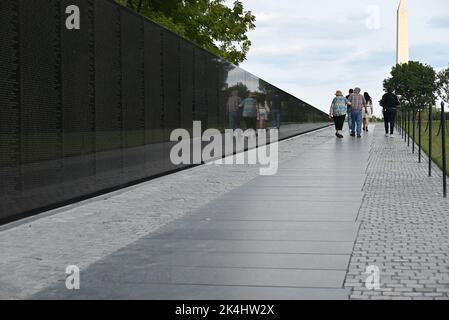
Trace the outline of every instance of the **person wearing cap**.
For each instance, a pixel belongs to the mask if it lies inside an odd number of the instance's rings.
[[[329,117],[333,119],[335,124],[336,132],[336,136],[339,138],[343,138],[342,131],[346,116],[348,106],[352,106],[350,102],[347,98],[343,96],[342,92],[339,90],[335,93],[336,97],[333,100],[330,108]]]
[[[357,129],[357,137],[361,139],[362,129],[362,110],[367,107],[367,104],[364,95],[360,94],[361,90],[360,88],[354,88],[354,94],[350,96],[348,100],[351,104],[351,121],[352,119],[351,128],[351,136],[355,136]]]

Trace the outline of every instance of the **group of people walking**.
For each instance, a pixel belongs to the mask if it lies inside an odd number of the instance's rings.
[[[340,90],[336,92],[336,96],[333,100],[330,108],[329,117],[334,119],[336,130],[336,136],[339,138],[343,138],[342,132],[346,116],[348,116],[348,120],[350,133],[351,136],[361,138],[362,134],[362,130],[368,133],[369,129],[369,122],[373,114],[373,106],[372,99],[366,91],[362,96],[360,88],[349,89],[349,95],[345,97]]]
[[[362,136],[362,130],[368,133],[370,120],[373,116],[373,102],[371,96],[366,91],[362,96],[360,88],[349,89],[349,94],[345,98],[340,90],[336,92],[336,96],[333,100],[330,109],[329,117],[334,120],[336,131],[336,136],[339,138],[343,138],[342,132],[346,116],[348,116],[349,130],[351,136],[361,138]],[[396,109],[400,104],[398,98],[391,89],[387,89],[387,91],[383,96],[380,104],[383,108],[383,112],[385,127],[385,136],[390,137],[394,137],[394,128],[397,110]]]
[[[233,90],[230,95],[227,102],[227,106],[229,117],[229,127],[234,130],[240,129],[241,118],[243,118],[247,129],[257,130],[257,120],[259,123],[259,129],[266,129],[266,123],[271,115],[273,128],[281,129],[282,100],[279,94],[275,94],[270,98],[258,99],[258,94],[251,91],[245,99],[240,99],[238,90]],[[336,130],[336,136],[343,139],[343,127],[347,116],[348,118],[350,136],[362,138],[362,131],[369,132],[369,125],[374,113],[373,106],[373,100],[368,92],[361,93],[361,89],[357,87],[354,89],[350,89],[348,95],[344,96],[342,91],[338,90],[331,104],[329,116],[334,121]],[[389,137],[394,137],[394,126],[398,107],[400,103],[398,98],[391,89],[387,89],[380,102],[379,102],[383,109],[383,113],[385,125],[385,135]]]
[[[239,96],[238,90],[233,90],[227,102],[227,107],[229,115],[229,127],[234,130],[239,129],[240,127],[241,118],[243,118],[247,129],[257,130],[257,120],[259,123],[259,129],[266,129],[266,123],[269,118],[270,113],[271,115],[274,128],[280,129],[281,123],[281,112],[282,106],[281,97],[276,93],[270,100],[266,98],[263,102],[259,102],[257,98],[257,93],[249,93],[248,97],[242,100]]]

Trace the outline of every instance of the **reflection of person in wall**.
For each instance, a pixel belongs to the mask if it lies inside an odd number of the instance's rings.
[[[229,115],[229,127],[233,130],[239,129],[240,127],[240,105],[242,101],[240,97],[238,95],[238,90],[232,90],[231,95],[228,99],[227,103],[227,107]]]
[[[276,94],[272,97],[271,104],[271,111],[273,122],[273,126],[279,130],[281,126],[281,119],[282,105],[282,101],[280,95]]]
[[[240,107],[243,107],[243,110],[242,115],[244,119],[246,125],[246,129],[252,129],[256,131],[257,111],[258,102],[256,98],[257,94],[255,93],[250,93],[249,96],[240,103]]]
[[[259,121],[259,129],[266,129],[266,125],[265,124],[267,120],[268,122],[268,115],[270,111],[269,102],[268,100],[258,104],[257,114],[257,118]]]

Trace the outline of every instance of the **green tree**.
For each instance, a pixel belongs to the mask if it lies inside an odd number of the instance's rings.
[[[225,0],[115,0],[127,7],[140,13],[150,19],[217,55],[226,59],[237,65],[245,60],[251,46],[251,42],[247,35],[248,31],[255,29],[255,16],[249,11],[245,11],[241,0],[236,0],[231,8],[224,4]]]
[[[441,99],[448,103],[449,103],[449,68],[447,69],[442,71],[438,73],[438,79],[439,95]]]
[[[231,96],[231,93],[236,90],[237,92],[238,90],[238,96],[242,99],[244,99],[248,97],[250,91],[246,85],[240,82],[226,89],[227,97]]]
[[[385,79],[383,84],[385,89],[391,88],[400,98],[401,106],[408,108],[420,109],[435,104],[438,88],[437,78],[435,70],[431,66],[422,64],[422,63],[412,61],[406,64],[399,64],[392,68],[391,77],[387,79]]]

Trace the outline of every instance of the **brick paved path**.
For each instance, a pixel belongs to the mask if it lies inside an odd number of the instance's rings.
[[[367,180],[364,188],[365,196],[358,218],[361,225],[351,261],[345,285],[352,290],[351,299],[449,299],[449,201],[442,198],[441,170],[435,168],[432,179],[428,177],[428,162],[427,158],[419,165],[417,154],[413,155],[410,148],[400,138],[390,139],[383,136],[382,126],[378,125],[374,133],[367,170]],[[371,291],[365,288],[365,279],[369,276],[364,273],[367,265],[377,265],[380,269],[380,290]]]

